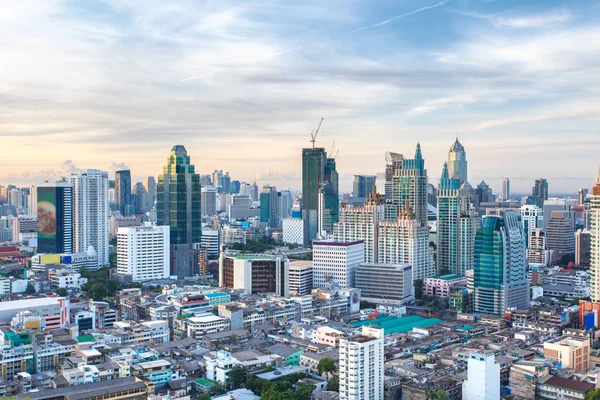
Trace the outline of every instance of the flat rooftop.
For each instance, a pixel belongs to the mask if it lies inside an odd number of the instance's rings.
[[[366,325],[384,329],[384,334],[401,333],[410,332],[415,327],[425,328],[443,323],[442,319],[432,318],[426,318],[416,315],[407,316],[400,318],[393,316],[389,316],[381,313],[380,316],[373,320],[368,320],[351,323],[352,326],[361,327]]]
[[[59,306],[59,300],[63,299],[60,297],[43,297],[41,298],[31,298],[27,299],[15,300],[0,302],[0,312],[17,310],[37,307],[50,306]]]
[[[23,393],[18,395],[19,400],[28,398],[34,400],[54,399],[56,398],[65,397],[71,400],[78,400],[94,398],[100,398],[105,395],[108,396],[122,391],[146,388],[146,384],[133,377],[112,380],[108,385],[107,382],[99,382],[91,384],[79,385],[69,387],[43,390],[36,392],[31,392]]]

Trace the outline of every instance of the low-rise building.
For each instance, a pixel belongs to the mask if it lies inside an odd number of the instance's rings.
[[[590,339],[586,337],[559,337],[559,338],[544,342],[544,357],[561,363],[562,368],[570,368],[577,372],[588,371],[590,364]]]
[[[537,385],[537,398],[540,399],[564,400],[568,399],[570,400],[585,399],[585,394],[595,389],[594,383],[582,382],[557,376],[549,376],[544,379],[540,380]]]
[[[423,290],[425,295],[431,296],[442,297],[448,297],[451,292],[452,288],[457,287],[465,287],[467,284],[467,278],[464,276],[452,274],[447,275],[442,275],[437,277],[425,278]]]

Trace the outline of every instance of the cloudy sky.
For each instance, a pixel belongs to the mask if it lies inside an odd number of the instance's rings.
[[[184,143],[198,171],[229,170],[232,178],[300,188],[301,148],[309,146],[310,133],[325,116],[317,144],[330,150],[334,141],[343,190],[350,190],[352,174],[373,174],[383,170],[385,150],[412,155],[417,141],[421,142],[431,182],[436,184],[449,147],[457,134],[468,151],[470,183],[477,184],[483,177],[498,192],[502,176],[511,177],[513,191],[528,191],[537,176],[548,178],[551,193],[592,186],[600,161],[600,1],[508,0],[324,0],[182,1],[126,0],[86,1],[4,1],[0,10],[0,184],[24,184],[56,177],[75,168],[117,169],[128,165],[135,177],[160,174],[171,146]]]

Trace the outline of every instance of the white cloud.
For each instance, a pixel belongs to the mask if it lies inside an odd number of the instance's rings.
[[[563,11],[544,15],[516,16],[517,17],[506,17],[500,16],[490,18],[493,24],[499,27],[503,27],[505,26],[513,28],[537,28],[547,26],[552,26],[565,23],[571,19],[572,17],[571,13],[567,11]]]

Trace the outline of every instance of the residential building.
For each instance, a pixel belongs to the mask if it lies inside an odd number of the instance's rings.
[[[477,232],[475,246],[474,277],[474,311],[496,315],[500,315],[508,308],[516,307],[525,309],[529,307],[530,295],[527,277],[526,246],[519,212],[498,210],[498,215],[489,215],[484,217],[481,229]]]
[[[572,201],[562,198],[550,198],[545,200],[542,207],[543,208],[544,222],[543,229],[546,231],[553,211],[569,211],[572,205]]]
[[[414,291],[411,265],[393,264],[369,263],[361,263],[356,268],[356,280],[355,284],[356,288],[361,290],[362,297],[369,301],[397,303],[403,304],[414,301]]]
[[[533,399],[537,398],[537,385],[539,381],[549,376],[549,368],[544,360],[520,360],[513,364],[510,369],[509,384],[512,395],[518,398],[529,399]]]
[[[36,198],[31,200],[35,203],[35,210],[38,222],[38,246],[37,251],[40,253],[69,253],[73,252],[73,188],[72,184],[65,182],[50,183],[47,182],[36,185],[35,194]]]
[[[156,187],[157,189],[156,182],[154,176],[150,176],[146,178],[145,187],[147,195],[146,209],[149,211],[154,209],[154,207],[156,199]]]
[[[28,243],[30,239],[35,239],[37,236],[38,228],[38,224],[37,215],[20,215],[13,218],[12,221],[12,227],[13,231],[12,233],[13,241],[20,243]]]
[[[539,228],[532,231],[529,235],[529,239],[528,246],[526,251],[526,255],[527,261],[531,264],[538,264],[546,266],[549,265],[552,260],[552,251],[548,249],[547,242],[547,236],[546,232]]]
[[[201,197],[200,176],[196,173],[185,148],[183,145],[175,145],[172,149],[166,164],[163,169],[163,174],[158,176],[157,195],[157,224],[170,226],[171,262],[171,275],[176,275],[180,278],[191,277],[194,273],[192,258],[192,244],[201,242]]]
[[[313,244],[313,287],[320,288],[326,287],[333,282],[342,288],[355,288],[355,274],[356,268],[364,259],[364,241],[347,242],[325,241],[315,241]]]
[[[526,236],[526,242],[529,243],[530,238],[533,232],[537,229],[544,229],[544,216],[543,209],[535,205],[530,204],[526,204],[521,206],[520,210],[521,216],[521,221],[523,225],[524,232]]]
[[[414,214],[414,218],[421,223],[421,227],[427,227],[428,215],[427,188],[427,171],[425,168],[425,162],[422,156],[420,144],[417,145],[414,159],[402,159],[402,169],[395,169],[395,174],[392,179],[392,203],[400,208],[408,208]]]
[[[108,193],[108,172],[89,169],[73,173],[68,179],[73,186],[73,227],[74,251],[78,253],[85,252],[92,246],[97,254],[97,268],[109,264],[109,216]]]
[[[120,170],[115,172],[115,189],[116,203],[118,211],[120,212],[122,216],[129,216],[128,210],[128,206],[132,205],[132,185],[131,174],[130,170]]]
[[[457,137],[455,142],[450,148],[448,154],[448,170],[450,178],[459,179],[461,185],[467,181],[467,166],[466,151],[463,146],[459,141]]]
[[[500,363],[496,362],[494,354],[489,354],[475,353],[469,355],[468,362],[468,378],[463,384],[462,400],[479,400],[500,399],[500,374],[501,370]]]
[[[534,185],[532,187],[532,199],[535,204],[541,207],[546,200],[548,200],[548,184],[547,180],[543,178],[535,179]]]
[[[591,230],[578,229],[575,235],[575,265],[589,267],[591,262]]]
[[[577,400],[579,399],[584,400],[587,393],[595,389],[595,384],[588,382],[582,382],[557,376],[549,376],[537,382],[537,398],[543,400],[547,399],[558,400]]]
[[[274,255],[270,256],[264,255],[249,255],[229,256],[222,254],[219,261],[219,286],[234,289],[241,289],[248,294],[257,294],[274,293],[281,296],[289,296],[289,262],[286,257],[279,255]]]
[[[133,187],[132,198],[132,205],[134,206],[134,210],[135,214],[144,214],[148,211],[147,206],[147,197],[148,195],[143,183],[138,181]]]
[[[445,162],[437,194],[437,245],[436,250],[438,271],[448,269],[452,274],[464,275],[465,271],[473,268],[473,262],[475,238],[479,220],[471,206],[465,191],[460,188],[460,180],[456,178],[450,178],[446,162]]]
[[[502,192],[502,196],[503,200],[508,200],[510,197],[510,179],[508,178],[504,178],[503,181]]]
[[[226,319],[209,313],[207,314],[198,316],[190,317],[185,320],[187,331],[187,337],[202,341],[205,335],[230,330],[230,322]]]
[[[441,275],[441,276],[425,278],[424,283],[423,289],[425,294],[429,296],[444,297],[448,297],[452,292],[452,288],[466,287],[467,282],[467,278],[465,276],[453,274],[447,275]]]
[[[378,250],[377,246],[378,242],[378,223],[384,219],[384,200],[382,197],[372,193],[366,201],[364,205],[358,205],[342,203],[339,208],[338,221],[334,226],[334,232],[333,236],[335,241],[341,242],[364,241],[365,254],[364,262],[370,263],[377,262]]]
[[[590,366],[590,339],[587,337],[561,337],[544,342],[544,358],[559,361],[562,368],[570,368],[577,372],[584,372],[588,370]]]
[[[126,217],[115,215],[111,215],[109,222],[109,236],[111,240],[117,238],[117,233],[119,228],[133,227],[142,225],[142,221],[139,215],[134,215]]]
[[[292,218],[284,218],[282,222],[283,241],[284,243],[295,244],[302,246],[304,245],[304,234],[305,224],[303,218]]]
[[[412,265],[413,280],[423,279],[435,275],[435,266],[429,248],[429,234],[426,224],[424,228],[419,221],[410,213],[403,212],[391,221],[381,221],[378,225],[378,248],[377,259],[379,263]]]
[[[155,361],[151,361],[138,363],[131,366],[131,375],[137,377],[143,377],[149,380],[157,387],[165,386],[172,378],[172,364],[167,360],[157,360]]]
[[[167,226],[149,226],[119,228],[117,238],[117,272],[121,274],[131,276],[133,281],[137,282],[161,279],[168,279],[170,275],[169,248],[170,244],[170,228]]]
[[[600,167],[594,187],[592,188],[590,220],[590,267],[592,275],[590,286],[591,296],[592,303],[600,303]]]
[[[33,348],[31,335],[26,331],[9,331],[0,330],[0,376],[4,381],[13,379],[20,373],[34,373]]]
[[[311,261],[291,261],[289,264],[289,290],[290,296],[300,296],[309,294],[313,288],[313,267]]]
[[[373,192],[373,187],[376,183],[376,175],[354,175],[352,197],[365,198],[369,197],[371,192]]]
[[[340,339],[339,364],[339,400],[383,400],[384,396],[384,330],[371,327],[362,327],[362,335],[353,337]]]

